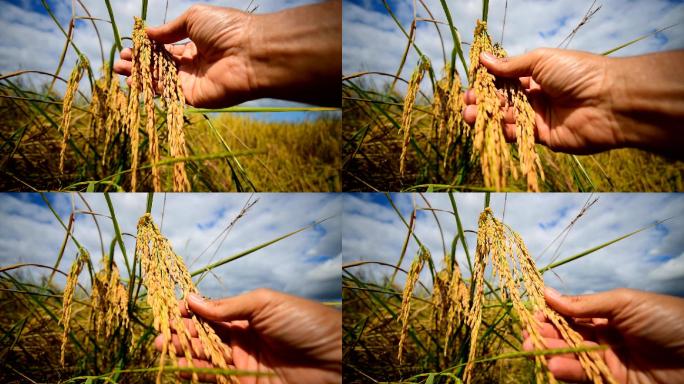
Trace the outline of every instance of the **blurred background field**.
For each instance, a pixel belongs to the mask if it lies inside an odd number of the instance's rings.
[[[339,191],[341,187],[338,173],[340,154],[340,113],[328,112],[187,113],[185,117],[185,131],[189,158],[186,166],[193,191]],[[0,91],[6,96],[0,99],[0,111],[4,116],[0,126],[0,171],[3,175],[0,190],[7,191],[46,190],[105,191],[129,190],[130,150],[129,140],[123,132],[114,135],[105,152],[105,132],[95,132],[91,126],[88,106],[83,100],[77,101],[73,111],[71,134],[72,145],[67,149],[64,175],[60,174],[58,166],[62,135],[55,123],[61,116],[60,100],[57,95],[48,96],[40,93],[0,83]],[[145,191],[151,189],[149,168],[139,170],[140,190]],[[162,166],[162,175],[171,174],[172,162]],[[162,188],[171,191],[171,180],[167,177]],[[141,151],[148,145],[142,132]],[[161,152],[162,158],[168,157],[166,143]],[[166,142],[165,129],[159,138],[162,143]],[[163,124],[161,117],[158,124]]]

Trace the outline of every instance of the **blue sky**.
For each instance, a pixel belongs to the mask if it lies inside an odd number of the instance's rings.
[[[569,48],[598,53],[618,46],[642,35],[673,24],[681,23],[672,28],[617,52],[615,56],[636,55],[651,52],[684,48],[684,2],[661,0],[597,0],[596,5],[602,7],[571,41]],[[345,75],[363,71],[397,72],[406,44],[406,39],[388,13],[380,0],[344,0],[343,11],[343,71]],[[557,47],[579,22],[594,0],[509,0],[505,28],[503,35],[503,45],[510,55],[517,55],[539,47]],[[459,30],[462,41],[467,43],[471,41],[476,19],[481,18],[482,0],[447,1],[455,25]],[[444,66],[442,47],[433,22],[418,22],[415,42],[425,54],[429,56],[438,73]],[[504,15],[504,0],[490,1],[488,21],[490,34],[496,42],[501,41]],[[413,0],[390,0],[388,2],[407,32],[413,17]],[[423,0],[437,21],[447,22],[439,0]],[[401,76],[407,80],[419,58],[412,48]],[[444,39],[446,55],[448,61],[453,44],[448,26],[438,25]],[[364,76],[366,80],[381,86],[387,82],[387,77],[377,76]],[[431,18],[418,1],[416,13],[419,18]],[[469,44],[462,47],[468,61]],[[463,70],[459,63],[458,69],[463,77]],[[399,89],[405,87],[399,83]]]
[[[65,37],[50,17],[39,0],[0,0],[0,73],[7,73],[20,70],[39,70],[51,73],[55,73],[64,44]],[[102,64],[100,46],[91,22],[87,20],[77,20],[74,33],[74,42],[88,57],[95,68],[100,68]],[[131,35],[133,15],[139,15],[141,8],[141,0],[117,0],[111,2],[121,37]],[[169,1],[167,21],[177,17],[192,4],[199,3],[227,6],[239,9],[246,9],[251,0],[212,0],[202,1],[183,0]],[[253,5],[258,5],[257,13],[265,13],[315,2],[315,0],[255,0]],[[316,115],[309,112],[289,112],[264,114],[254,113],[249,116],[257,119],[294,122],[310,119]],[[47,0],[48,3],[62,26],[66,30],[72,14],[72,0]],[[152,25],[163,24],[166,0],[149,0],[148,5],[148,22]],[[109,57],[109,52],[114,40],[112,30],[109,23],[102,21],[95,21],[103,41],[103,52],[106,62]],[[94,18],[110,20],[104,1],[98,0],[81,0]],[[298,103],[269,99],[262,99],[241,104],[245,106],[296,107],[308,105]],[[21,76],[22,80],[37,87],[50,79],[46,76],[30,74]],[[61,74],[65,78],[76,61],[76,55],[71,49],[67,54]],[[76,16],[87,16],[78,6],[75,10]],[[64,84],[58,81],[56,88],[60,91],[64,91]],[[88,95],[89,91],[84,80],[81,86]],[[130,45],[130,41],[124,41],[124,45]]]
[[[264,194],[252,195],[252,200],[259,200],[233,227],[224,241],[219,240],[209,248],[250,198],[249,194],[194,193],[190,194],[155,194],[152,213],[156,222],[171,242],[176,253],[183,257],[191,271],[286,234],[326,217],[332,218],[312,228],[214,270],[214,274],[207,276],[199,286],[202,293],[211,297],[220,297],[239,293],[261,287],[266,287],[317,300],[341,300],[340,266],[341,254],[340,226],[341,222],[341,196],[337,194]],[[0,197],[0,265],[4,266],[17,263],[33,263],[54,265],[65,234],[64,230],[38,194],[2,193]],[[77,211],[73,235],[90,253],[97,266],[102,257],[100,240],[92,215],[81,213],[88,210],[78,194],[52,193],[46,195],[65,224],[72,210]],[[124,239],[128,255],[133,255],[137,220],[145,211],[147,194],[112,194],[111,198]],[[96,216],[102,232],[104,247],[107,253],[114,234],[106,203],[102,194],[83,194],[93,211],[103,216]],[[69,242],[60,266],[60,270],[67,271],[76,254],[75,244]],[[37,280],[44,271],[37,268],[21,269]],[[115,260],[125,276],[123,256],[117,247]]]
[[[491,207],[500,220],[505,206],[504,222],[520,233],[539,268],[571,256],[661,220],[672,218],[665,222],[566,265],[559,267],[544,275],[547,284],[565,293],[578,294],[624,287],[684,296],[684,194],[593,194],[569,194],[565,193],[541,194],[492,194]],[[382,194],[346,194],[344,198],[342,248],[344,264],[362,260],[397,264],[407,229]],[[436,265],[440,266],[443,254],[440,234],[431,212],[422,210],[417,213],[415,232],[431,252]],[[465,230],[477,230],[477,221],[484,204],[484,193],[455,194],[458,210]],[[424,208],[428,206],[417,194],[393,194],[392,197],[407,221],[414,206]],[[456,230],[456,225],[451,213],[437,211],[448,250]],[[557,242],[544,251],[578,214],[586,202],[599,198],[575,224],[560,247]],[[392,272],[389,268],[375,265],[367,265],[350,270],[378,280]],[[424,194],[432,207],[438,210],[453,211],[447,194]],[[416,241],[410,241],[403,266],[407,270],[417,250]],[[465,254],[460,246],[456,255],[465,275],[469,276]],[[475,233],[466,233],[470,253],[474,254],[476,242]],[[431,283],[427,269],[421,275],[422,281],[429,287]],[[402,275],[399,284],[405,283]]]

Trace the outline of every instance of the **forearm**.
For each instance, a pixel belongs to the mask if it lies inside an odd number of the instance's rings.
[[[614,73],[612,85],[610,91],[615,117],[624,135],[625,145],[682,157],[684,142],[683,124],[684,120],[684,63],[684,51],[673,51],[620,59],[612,59],[610,71]]]
[[[322,3],[290,9],[275,13],[255,16],[253,21],[254,31],[251,41],[252,51],[251,59],[256,79],[258,96],[276,98],[334,106],[340,106],[341,89],[341,1],[335,0]]]

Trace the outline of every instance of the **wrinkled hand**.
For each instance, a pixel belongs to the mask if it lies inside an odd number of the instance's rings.
[[[536,113],[536,141],[547,146],[554,150],[573,153],[593,153],[608,149],[624,146],[624,137],[611,108],[610,94],[608,90],[611,74],[607,69],[608,59],[602,56],[575,51],[555,49],[538,49],[520,56],[500,59],[484,52],[480,57],[481,63],[495,76],[519,79],[523,88],[527,90],[531,104]],[[470,90],[466,93],[464,117],[468,123],[473,124],[477,116],[476,97],[474,91]],[[508,141],[515,141],[516,134],[514,112],[510,108],[504,112],[505,120],[504,135]]]
[[[159,27],[149,27],[146,31],[151,40],[162,43],[177,61],[181,85],[187,103],[197,107],[212,108],[227,107],[257,98],[275,98],[328,106],[340,106],[341,99],[341,1],[331,0],[326,2],[293,8],[274,13],[262,14],[252,14],[229,8],[204,5],[194,5],[176,19]],[[118,73],[126,76],[130,76],[132,65],[131,49],[123,49],[113,69]],[[170,45],[187,38],[191,39],[187,44]]]
[[[240,383],[341,383],[341,354],[342,342],[341,327],[342,317],[341,312],[312,301],[265,289],[259,289],[239,296],[209,301],[194,295],[189,295],[186,302],[189,310],[196,315],[212,322],[212,326],[224,343],[232,348],[232,364],[239,370],[273,373],[275,376],[239,376]],[[193,338],[193,343],[200,343],[185,304],[181,300],[180,305],[183,317],[188,318],[186,324]],[[196,367],[214,368],[204,355],[196,355],[193,350],[193,362]],[[179,339],[174,335],[173,340],[179,353],[179,366],[187,366],[187,361],[182,356]],[[200,381],[215,382],[213,375],[200,374]],[[154,344],[160,351],[163,343],[163,336],[159,335]],[[183,372],[182,377],[191,378],[190,372]]]
[[[626,289],[621,289],[595,294],[580,296],[562,296],[555,290],[547,288],[545,293],[547,304],[561,314],[570,318],[570,323],[583,337],[587,346],[607,345],[608,349],[599,352],[618,383],[684,383],[684,299]],[[548,359],[549,369],[557,379],[572,382],[582,382],[587,380],[583,370],[575,355],[554,355]],[[540,331],[548,348],[566,348],[570,347],[562,339],[558,331],[550,322],[540,318],[542,322]],[[529,351],[534,348],[528,334],[524,332],[524,349]]]
[[[179,65],[179,78],[187,104],[199,107],[215,107],[235,104],[248,100],[255,89],[255,80],[250,55],[249,27],[254,16],[234,9],[201,5],[191,7],[178,18],[157,28],[149,27],[146,31],[151,40],[163,43],[173,43],[190,37],[191,42],[178,45],[165,44],[166,48],[172,55]],[[121,59],[114,64],[114,70],[121,75],[130,76],[132,66],[131,59],[132,50],[127,48],[120,53]]]

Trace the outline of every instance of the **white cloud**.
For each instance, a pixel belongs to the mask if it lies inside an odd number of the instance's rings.
[[[152,213],[156,222],[171,242],[176,252],[184,258],[191,271],[259,245],[327,217],[332,217],[325,222],[218,268],[198,285],[203,293],[213,297],[231,295],[261,287],[266,287],[318,299],[334,299],[340,297],[340,245],[341,197],[334,194],[262,194],[254,195],[259,201],[233,227],[224,242],[218,241],[209,246],[223,231],[238,213],[250,196],[246,194],[167,194],[165,205],[163,193],[155,195]],[[54,266],[65,232],[37,194],[0,194],[0,262],[3,266],[18,263],[33,263]],[[129,259],[133,258],[137,220],[145,212],[146,194],[112,194],[111,199],[124,239]],[[99,235],[91,214],[77,213],[74,225],[74,236],[90,253],[97,266],[102,256]],[[104,250],[108,252],[114,233],[106,203],[102,194],[83,194],[93,211],[104,216],[96,216],[102,234]],[[76,213],[88,210],[77,195],[63,194],[49,194],[51,202],[63,221],[67,224],[73,198]],[[74,244],[70,240],[59,268],[67,272],[77,252]],[[126,275],[123,255],[116,246],[115,259],[122,273]],[[46,271],[32,267],[31,273],[36,279]],[[337,274],[330,272],[336,267]]]
[[[575,293],[607,290],[618,286],[684,295],[684,273],[681,272],[684,248],[684,197],[676,194],[597,194],[598,202],[579,218],[559,248],[556,242],[540,257],[541,253],[577,215],[589,198],[589,194],[492,194],[491,206],[500,219],[506,206],[504,222],[520,233],[539,268],[590,249],[663,219],[672,219],[558,268],[545,276],[546,283],[564,292]],[[407,230],[391,207],[377,199],[370,199],[364,194],[345,195],[343,220],[344,226],[342,238],[344,263],[359,261],[379,261],[397,265]],[[436,265],[440,267],[443,259],[442,233],[448,253],[456,232],[456,225],[447,194],[425,194],[442,226],[441,235],[431,212],[418,211],[414,232],[431,253]],[[460,219],[466,232],[477,230],[477,219],[483,207],[484,195],[475,193],[455,194]],[[411,200],[415,197],[416,207],[423,208],[428,205],[417,195],[402,194],[392,196],[399,201],[404,219],[410,218]],[[391,273],[391,268],[375,265],[352,268],[367,277],[379,280]],[[407,270],[418,249],[416,242],[411,239],[402,267]],[[465,253],[459,243],[456,256],[465,275],[469,275]],[[473,232],[467,232],[466,237],[471,257],[475,254],[476,236]],[[426,268],[420,278],[427,286],[432,285]],[[394,219],[387,221],[387,215],[394,215]],[[404,277],[400,276],[399,282],[403,284]]]

